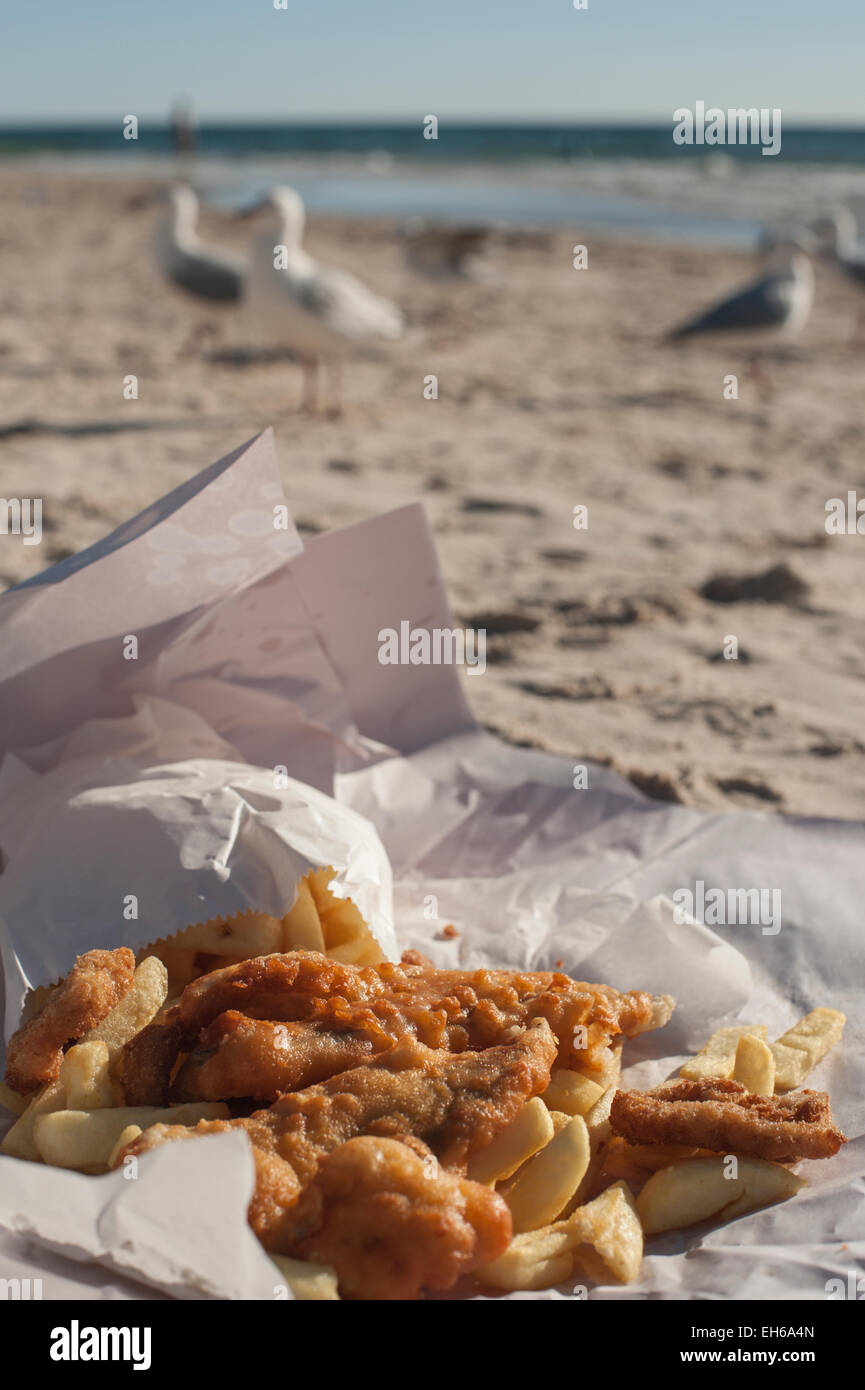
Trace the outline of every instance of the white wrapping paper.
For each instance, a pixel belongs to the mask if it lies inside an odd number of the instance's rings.
[[[457,675],[448,667],[380,666],[376,636],[382,627],[452,625],[434,549],[419,506],[313,539],[301,554],[294,539],[267,550],[259,538],[231,550],[236,566],[184,566],[184,557],[231,530],[230,518],[249,509],[250,488],[269,504],[278,495],[269,438],[264,436],[199,477],[89,555],[65,562],[44,581],[0,599],[0,734],[13,757],[0,771],[0,792],[26,796],[27,777],[46,772],[33,747],[74,748],[87,722],[112,716],[160,721],[156,699],[189,712],[173,730],[171,761],[184,756],[185,737],[215,741],[205,756],[275,767],[336,796],[375,826],[395,869],[398,946],[420,945],[443,964],[562,967],[583,978],[674,993],[680,1002],[670,1026],[627,1045],[625,1084],[655,1085],[723,1021],[765,1022],[773,1036],[818,1003],[847,1012],[845,1039],[807,1083],[829,1089],[838,1121],[852,1140],[835,1160],[801,1165],[809,1186],[792,1201],[718,1228],[676,1233],[650,1241],[640,1280],[626,1288],[592,1287],[590,1297],[826,1299],[828,1280],[862,1272],[865,1261],[865,1188],[862,895],[865,837],[861,824],[740,814],[716,817],[649,800],[607,770],[590,765],[588,790],[574,791],[569,761],[503,745],[473,725]],[[45,1260],[45,1297],[68,1297],[75,1283],[67,1257],[98,1262],[112,1297],[141,1297],[142,1287],[192,1296],[274,1296],[208,1265],[213,1230],[190,1223],[183,1233],[186,1265],[158,1208],[138,1202],[141,1225],[123,1258],[72,1224],[42,1222],[56,1172],[0,1158],[0,1277]],[[783,906],[781,931],[771,936],[752,926],[708,927],[675,918],[669,897],[699,880],[709,887],[779,889]],[[158,562],[183,578],[141,594],[141,547],[176,558]],[[148,638],[134,673],[115,661],[117,635],[145,626]],[[109,1179],[80,1178],[105,1206],[113,1201]],[[238,1269],[246,1268],[242,1222],[230,1241]],[[134,588],[135,623],[128,618],[122,592]],[[93,1297],[93,1264],[76,1291]],[[106,584],[113,593],[105,613],[94,613]],[[566,1288],[517,1297],[568,1298]],[[10,1163],[16,1168],[11,1194],[3,1175]],[[65,698],[52,697],[59,671]]]
[[[390,866],[374,828],[363,817],[315,789],[274,772],[213,756],[162,763],[115,754],[72,757],[44,774],[33,773],[10,754],[5,770],[12,787],[4,796],[4,773],[0,769],[0,841],[8,862],[0,881],[0,944],[6,984],[6,1037],[10,1036],[29,988],[58,981],[85,950],[127,944],[136,950],[189,925],[252,910],[282,918],[294,904],[299,880],[311,869],[333,865],[332,893],[353,899],[386,955],[396,957]],[[120,746],[139,720],[112,720],[104,732]],[[161,703],[160,730],[171,738],[174,708]]]

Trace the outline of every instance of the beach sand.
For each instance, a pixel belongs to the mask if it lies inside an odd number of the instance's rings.
[[[488,631],[488,669],[465,683],[477,718],[509,740],[614,765],[652,795],[707,808],[750,808],[834,817],[865,816],[865,535],[827,536],[824,503],[853,489],[865,498],[861,410],[865,346],[855,344],[858,293],[821,268],[814,311],[799,342],[769,368],[767,390],[748,380],[742,351],[724,345],[669,347],[660,333],[750,273],[753,261],[738,254],[601,239],[579,228],[492,247],[496,284],[418,279],[404,264],[393,225],[311,219],[306,243],[320,258],[352,271],[404,306],[408,335],[390,355],[346,365],[342,418],[299,414],[300,370],[289,361],[237,361],[254,340],[249,323],[182,298],[161,282],[150,258],[154,210],[145,183],[1,172],[3,289],[0,322],[0,430],[3,497],[43,498],[43,544],[0,534],[0,583],[4,588],[86,546],[169,489],[269,424],[274,427],[288,501],[303,533],[331,529],[420,498],[427,508],[457,620]],[[782,571],[779,593],[748,602],[716,603],[699,592],[713,575],[744,577],[781,565],[802,581],[801,589]],[[208,212],[201,233],[217,242],[242,246],[250,228]],[[588,245],[589,269],[572,268],[573,244]],[[723,399],[723,378],[738,374],[739,400]],[[123,400],[124,377],[138,376],[139,400]],[[438,400],[424,400],[424,377],[438,377]],[[588,507],[588,529],[573,529],[577,505]],[[722,658],[730,636],[738,640],[739,660]]]

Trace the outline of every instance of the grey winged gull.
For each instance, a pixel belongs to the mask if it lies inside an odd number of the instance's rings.
[[[338,408],[341,360],[373,342],[394,341],[402,335],[404,324],[402,314],[392,302],[372,292],[350,273],[323,266],[303,248],[305,209],[300,195],[292,188],[279,186],[241,215],[250,216],[264,210],[268,217],[253,245],[247,289],[248,305],[271,342],[294,352],[304,369],[303,408],[315,409],[321,364],[328,366],[335,404]]]
[[[800,332],[809,317],[814,295],[814,272],[807,254],[798,243],[784,243],[772,250],[760,275],[736,292],[673,330],[669,337],[675,341],[702,335],[730,335],[755,341],[757,337],[793,338]]]
[[[242,259],[227,252],[209,247],[199,236],[197,230],[199,207],[197,196],[188,185],[179,184],[167,191],[168,205],[159,221],[156,231],[156,262],[166,279],[185,292],[210,303],[239,303],[243,296],[247,269]]]
[[[802,244],[791,241],[774,246],[759,276],[731,295],[674,329],[668,336],[669,341],[678,342],[700,337],[721,337],[727,344],[750,351],[750,374],[759,383],[766,384],[767,377],[759,362],[760,353],[769,342],[791,341],[800,333],[809,317],[813,301],[815,278],[810,259]]]

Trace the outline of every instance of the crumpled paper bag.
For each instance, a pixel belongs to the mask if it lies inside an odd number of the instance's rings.
[[[279,773],[215,755],[162,763],[142,755],[140,710],[129,720],[99,721],[96,731],[86,724],[67,742],[64,759],[42,774],[10,755],[0,770],[0,839],[6,863],[0,879],[0,949],[6,984],[6,1038],[15,1029],[27,989],[54,982],[68,972],[80,952],[126,944],[137,950],[188,925],[251,910],[282,918],[294,904],[299,880],[311,869],[333,865],[332,893],[355,902],[386,956],[396,957],[390,865],[374,827],[362,816],[319,791]],[[156,710],[150,703],[147,722],[159,746],[171,745],[175,731],[179,750],[192,731],[186,712],[162,701]],[[111,752],[94,751],[100,743]]]

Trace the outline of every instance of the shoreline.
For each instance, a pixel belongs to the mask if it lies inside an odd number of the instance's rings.
[[[561,161],[537,160],[515,163],[405,160],[381,151],[361,155],[336,152],[312,156],[232,158],[214,154],[178,161],[173,155],[132,151],[0,156],[0,176],[133,183],[181,178],[195,184],[203,200],[218,208],[235,211],[274,184],[289,182],[298,189],[313,216],[406,219],[420,217],[442,223],[477,223],[507,230],[585,228],[624,240],[638,238],[678,245],[753,250],[766,225],[787,225],[812,218],[843,201],[865,214],[865,168],[798,165],[764,167],[715,153],[700,161],[609,159]]]

